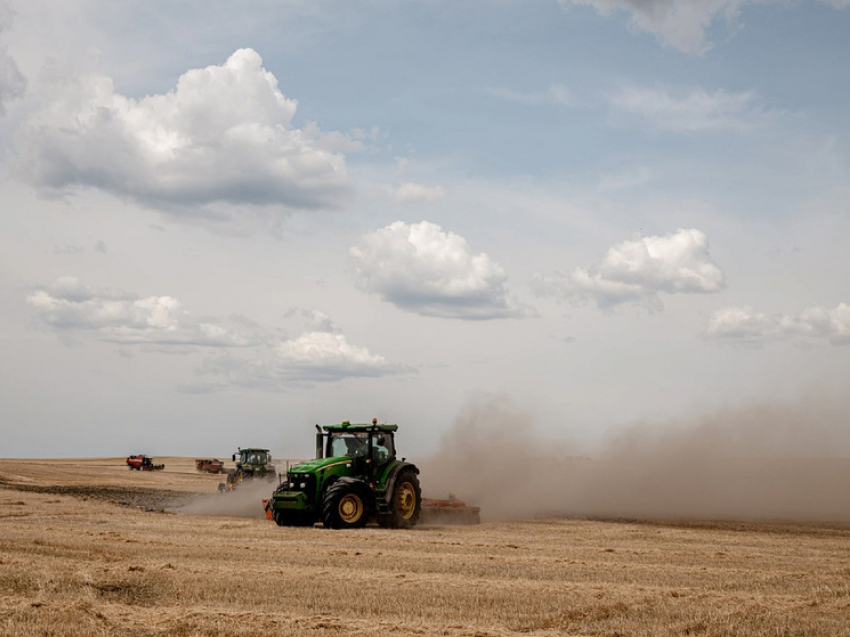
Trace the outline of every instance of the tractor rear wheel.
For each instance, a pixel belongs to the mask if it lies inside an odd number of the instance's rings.
[[[414,470],[404,469],[397,477],[389,504],[390,510],[389,514],[379,517],[379,524],[386,527],[397,528],[409,528],[415,525],[419,518],[421,509],[421,490],[418,478]]]
[[[321,516],[323,524],[328,528],[338,529],[363,528],[371,516],[373,510],[371,493],[365,484],[340,480],[332,484],[325,493],[322,508]]]

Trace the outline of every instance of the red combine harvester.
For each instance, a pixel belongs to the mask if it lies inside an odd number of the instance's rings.
[[[164,470],[165,466],[164,464],[154,464],[152,458],[145,455],[131,455],[126,460],[129,470],[148,471]]]

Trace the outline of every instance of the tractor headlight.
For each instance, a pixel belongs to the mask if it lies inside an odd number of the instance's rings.
[[[307,485],[307,483],[305,482],[303,482],[299,485],[301,489],[305,489]]]
[[[293,488],[295,488],[295,484],[294,482],[290,482],[288,486],[292,489]]]

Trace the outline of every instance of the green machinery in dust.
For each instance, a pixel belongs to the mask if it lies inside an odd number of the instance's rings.
[[[263,479],[277,482],[277,473],[272,463],[272,458],[268,449],[252,448],[239,448],[237,453],[232,455],[232,459],[236,464],[236,468],[228,472],[225,483],[219,483],[219,491],[231,491],[245,479]]]
[[[397,459],[394,442],[396,424],[378,424],[374,418],[372,424],[352,424],[346,421],[338,425],[317,426],[315,459],[291,467],[269,502],[269,509],[274,520],[281,526],[311,525],[320,520],[327,528],[361,528],[374,519],[382,526],[396,528],[411,528],[419,519],[422,503],[418,468],[404,459]]]

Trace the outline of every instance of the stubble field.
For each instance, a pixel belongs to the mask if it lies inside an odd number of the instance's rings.
[[[121,458],[77,460],[0,460],[0,635],[203,635],[218,636],[295,635],[299,636],[392,634],[468,636],[533,635],[850,635],[850,529],[826,525],[605,521],[558,518],[495,522],[470,527],[426,526],[407,531],[370,528],[354,531],[331,531],[319,528],[282,529],[263,518],[253,495],[234,510],[235,498],[216,511],[219,496],[215,492],[220,477],[196,473],[191,459],[165,458],[166,471],[153,473],[128,472]]]

